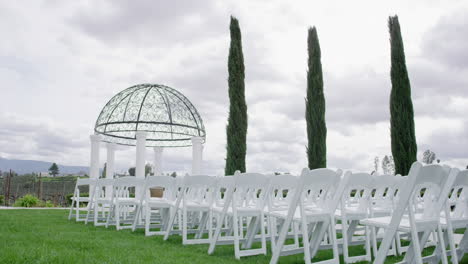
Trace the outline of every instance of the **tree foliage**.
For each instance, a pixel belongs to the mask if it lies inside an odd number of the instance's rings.
[[[436,154],[430,150],[429,149],[425,151],[424,150],[423,156],[423,160],[422,158],[423,163],[430,164],[432,164],[436,158]]]
[[[306,118],[308,142],[307,148],[308,164],[309,169],[324,168],[327,166],[326,151],[326,142],[327,130],[325,120],[325,99],[323,89],[323,78],[321,60],[321,52],[316,27],[311,27],[308,32],[308,60],[307,83],[306,112]]]
[[[389,17],[388,25],[390,34],[391,54],[391,79],[392,87],[390,99],[391,147],[393,156],[395,163],[396,174],[407,175],[412,164],[416,161],[417,147],[415,133],[414,117],[413,106],[411,96],[411,88],[406,65],[403,42],[401,34],[400,25],[397,16]]]
[[[245,82],[244,84],[245,74],[244,61],[242,48],[240,27],[237,19],[231,16],[230,27],[230,32],[231,40],[228,59],[228,80],[230,105],[229,112],[228,123],[226,131],[227,135],[227,152],[225,170],[225,175],[233,175],[236,170],[243,172],[247,171],[245,162],[246,154],[246,142],[248,121],[247,112],[247,106],[245,100]]]
[[[59,169],[57,164],[55,163],[53,163],[49,169],[49,174],[53,176],[54,177],[59,174]]]

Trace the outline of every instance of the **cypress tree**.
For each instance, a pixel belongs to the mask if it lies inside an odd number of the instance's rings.
[[[415,133],[414,117],[413,106],[411,96],[411,87],[406,66],[403,42],[401,34],[400,25],[397,16],[389,17],[388,24],[390,36],[391,54],[391,78],[392,88],[390,98],[390,105],[391,141],[392,154],[395,162],[395,174],[407,175],[412,164],[416,160],[417,148]]]
[[[228,80],[230,105],[227,129],[227,153],[225,169],[225,175],[233,175],[236,170],[240,170],[242,173],[246,171],[245,159],[246,155],[246,141],[248,121],[247,112],[247,106],[245,100],[245,86],[244,82],[245,74],[244,62],[242,48],[241,37],[241,33],[238,20],[231,16],[230,27],[230,34],[231,40],[228,61],[228,71],[229,75]]]
[[[306,105],[306,116],[308,143],[307,149],[308,161],[308,165],[309,169],[324,168],[327,166],[326,151],[326,141],[327,131],[325,119],[325,100],[323,90],[323,78],[321,60],[321,52],[316,28],[314,27],[308,29],[308,60],[307,83],[307,97],[305,101]]]

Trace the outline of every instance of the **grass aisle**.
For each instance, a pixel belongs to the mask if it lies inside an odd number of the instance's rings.
[[[268,263],[271,255],[247,257],[238,262],[234,257],[233,245],[220,246],[211,257],[207,253],[208,245],[194,245],[182,246],[180,236],[173,236],[167,241],[163,241],[161,236],[145,237],[142,229],[132,233],[130,230],[117,231],[113,228],[96,227],[66,220],[68,211],[62,210],[0,210],[0,263],[238,263]],[[304,263],[302,254],[280,258],[280,263]],[[317,259],[331,257],[331,251],[321,251]],[[353,250],[358,254],[362,253],[359,247]]]

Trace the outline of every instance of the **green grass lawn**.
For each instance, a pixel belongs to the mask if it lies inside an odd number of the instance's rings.
[[[192,245],[182,246],[180,237],[176,235],[172,236],[168,241],[163,241],[161,236],[145,237],[143,229],[133,232],[129,230],[117,231],[113,228],[96,227],[67,220],[68,211],[62,210],[0,210],[0,263],[239,263],[268,263],[272,255],[245,257],[239,261],[234,258],[234,250],[232,245],[219,246],[213,255],[207,255],[208,245]],[[279,258],[281,263],[304,263],[302,254]],[[331,250],[319,252],[316,260],[331,257]],[[358,246],[352,249],[353,254],[363,254],[362,246]],[[388,263],[393,263],[401,258],[388,259]],[[468,264],[468,257],[465,257],[462,263]]]

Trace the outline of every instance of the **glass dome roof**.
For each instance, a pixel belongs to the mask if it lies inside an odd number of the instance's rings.
[[[95,124],[95,133],[102,135],[103,141],[126,145],[136,145],[136,131],[143,131],[147,132],[147,137],[146,146],[179,147],[192,146],[191,138],[194,136],[202,137],[204,142],[206,134],[203,122],[198,112],[193,105],[183,94],[172,88],[163,85],[153,84],[140,84],[128,88],[115,95],[103,108]]]

